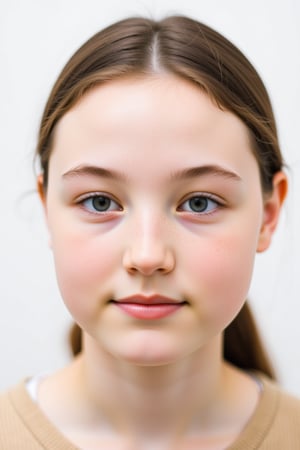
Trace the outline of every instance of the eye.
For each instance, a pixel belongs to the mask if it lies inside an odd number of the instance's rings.
[[[220,202],[219,202],[215,199],[207,195],[196,195],[192,197],[191,197],[181,204],[179,208],[180,211],[184,211],[189,212],[201,214],[208,214],[214,212],[217,208],[221,206]]]
[[[121,206],[109,197],[105,195],[100,195],[94,194],[81,200],[80,203],[82,206],[90,212],[97,213],[115,211],[120,211],[122,210]]]

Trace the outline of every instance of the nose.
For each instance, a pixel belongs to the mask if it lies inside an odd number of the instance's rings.
[[[126,270],[132,274],[138,273],[145,276],[150,276],[156,273],[166,274],[171,272],[175,266],[175,257],[174,252],[171,247],[170,239],[170,235],[163,225],[163,220],[157,220],[155,224],[152,216],[152,219],[147,220],[147,218],[141,221],[133,228],[135,232],[131,234],[131,240],[128,244],[123,257],[123,264]]]

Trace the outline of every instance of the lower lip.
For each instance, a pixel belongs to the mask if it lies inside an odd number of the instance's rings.
[[[174,313],[183,307],[184,303],[176,304],[149,304],[149,305],[134,303],[128,303],[114,302],[121,310],[130,316],[138,319],[142,319],[151,320],[160,319],[168,316]]]

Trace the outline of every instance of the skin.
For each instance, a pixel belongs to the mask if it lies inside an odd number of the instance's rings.
[[[56,128],[50,162],[48,192],[43,192],[41,176],[38,185],[46,215],[59,286],[66,306],[84,331],[84,353],[67,368],[45,380],[40,389],[40,404],[50,419],[76,444],[91,449],[104,444],[111,448],[168,449],[220,449],[234,441],[255,409],[259,395],[256,383],[248,376],[222,361],[222,333],[242,307],[249,289],[255,254],[268,248],[286,192],[286,177],[282,172],[275,174],[273,192],[267,196],[262,194],[258,169],[247,127],[230,112],[222,111],[197,87],[172,75],[165,74],[148,77],[129,77],[110,82],[89,92],[60,121]],[[175,313],[163,319],[152,321],[133,319],[110,302],[134,294],[159,294],[187,303]],[[108,196],[108,211],[98,212],[93,205],[92,195]],[[196,213],[190,199],[199,195],[204,209]],[[200,167],[192,176],[182,176],[183,170]],[[118,178],[106,175],[100,168],[119,173]]]

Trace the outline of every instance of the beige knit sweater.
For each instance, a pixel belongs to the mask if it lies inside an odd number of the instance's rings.
[[[275,384],[264,377],[260,376],[263,386],[261,398],[254,414],[236,442],[227,450],[300,450],[300,400],[296,399],[280,390]],[[79,450],[66,439],[48,420],[38,406],[31,398],[25,386],[25,382],[23,382],[0,397],[0,450]]]

